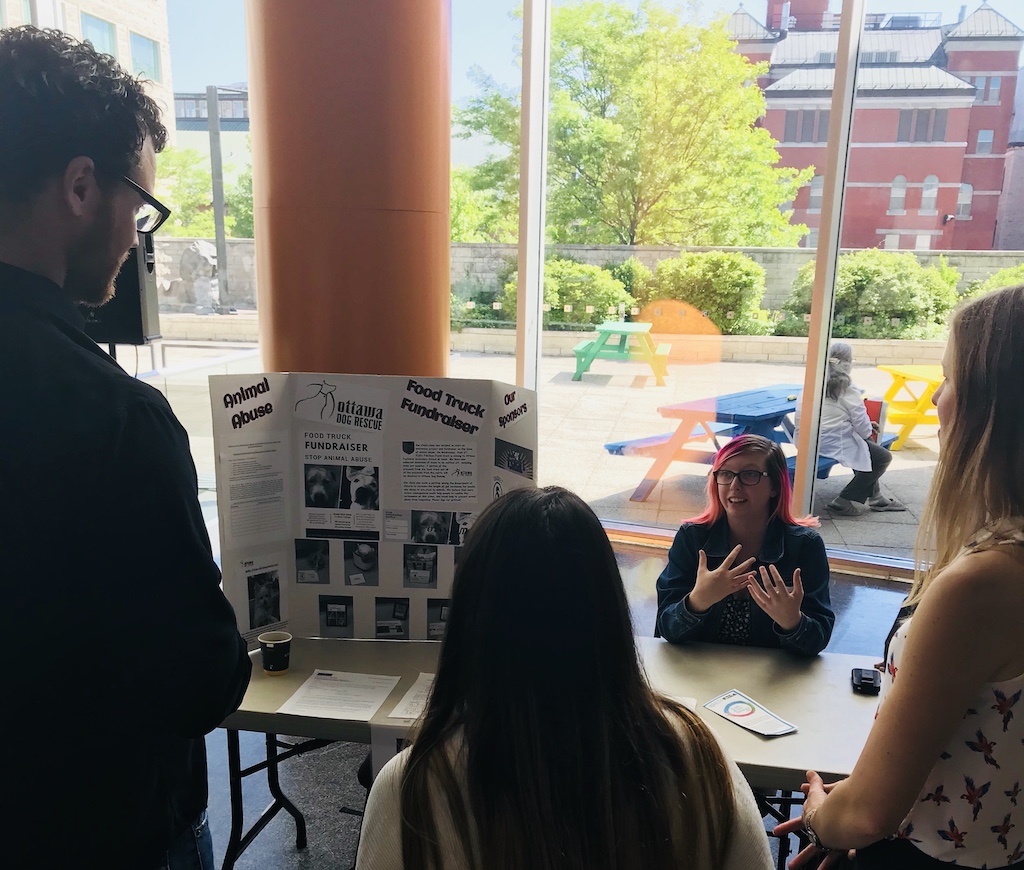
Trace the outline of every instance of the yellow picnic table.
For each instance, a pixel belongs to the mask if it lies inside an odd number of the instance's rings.
[[[879,369],[891,375],[893,382],[884,395],[884,401],[888,403],[887,422],[901,424],[897,439],[889,449],[900,450],[917,424],[937,424],[939,420],[931,398],[943,381],[942,365],[878,365]]]
[[[655,376],[657,385],[663,386],[667,370],[667,361],[671,347],[669,343],[656,345],[650,335],[652,324],[633,322],[629,323],[609,321],[596,326],[597,338],[582,341],[574,347],[577,368],[571,380],[579,381],[595,359],[644,360],[649,364]]]

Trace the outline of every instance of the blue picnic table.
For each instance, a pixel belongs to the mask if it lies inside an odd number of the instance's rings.
[[[731,437],[742,434],[758,434],[781,443],[791,442],[793,438],[793,425],[789,418],[796,408],[797,397],[803,385],[783,384],[659,407],[658,412],[663,417],[679,421],[674,431],[650,438],[609,444],[605,447],[613,454],[654,456],[655,460],[644,479],[631,496],[630,501],[645,501],[673,461],[710,462],[720,445],[719,436]],[[704,446],[689,446],[695,442],[703,442]]]

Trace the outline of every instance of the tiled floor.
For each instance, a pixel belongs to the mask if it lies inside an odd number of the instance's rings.
[[[358,831],[358,818],[340,812],[342,806],[362,808],[363,794],[356,782],[356,768],[365,756],[366,746],[341,743],[288,762],[281,769],[282,787],[307,817],[309,844],[301,853],[294,848],[294,827],[289,816],[279,816],[257,838],[236,865],[240,869],[282,870],[322,868],[344,870],[352,865]],[[907,587],[902,583],[869,580],[848,576],[833,576],[832,601],[838,619],[828,651],[878,656]],[[633,547],[616,548],[638,635],[652,633],[655,608],[654,583],[665,562],[664,551]],[[230,824],[225,735],[220,729],[207,738],[210,764],[210,810],[218,868],[222,859]],[[269,794],[257,776],[245,783],[245,809],[252,819],[270,802]],[[243,765],[257,762],[263,749],[262,735],[242,734]]]

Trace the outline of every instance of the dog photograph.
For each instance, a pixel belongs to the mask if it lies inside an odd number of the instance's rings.
[[[329,541],[320,539],[294,539],[295,553],[296,579],[298,583],[319,584],[330,584],[329,557]]]
[[[452,530],[449,543],[460,547],[464,544],[469,531],[477,515],[475,512],[455,512],[453,516]]]
[[[354,638],[354,625],[353,596],[319,595],[319,631],[321,637],[336,638]]]
[[[377,542],[353,541],[345,540],[343,544],[344,558],[344,584],[351,586],[379,586],[379,568],[378,561],[379,551]]]
[[[310,508],[333,509],[338,507],[341,488],[342,466],[305,464],[304,469],[304,485],[305,507]]]
[[[345,470],[340,503],[341,508],[351,510],[374,511],[379,510],[379,469],[375,466],[346,466]]]
[[[452,513],[426,510],[412,510],[411,515],[411,537],[414,542],[430,544],[448,544],[452,517]]]
[[[417,544],[404,544],[403,579],[405,588],[437,588],[437,573],[438,549],[437,545]]]
[[[248,586],[250,629],[260,628],[281,621],[279,573],[276,569],[251,575],[247,578]]]
[[[375,614],[376,620],[375,637],[381,639],[409,639],[409,598],[375,598]]]

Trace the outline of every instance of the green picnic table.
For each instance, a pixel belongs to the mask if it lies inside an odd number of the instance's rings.
[[[664,386],[671,343],[656,345],[650,335],[652,323],[624,322],[606,322],[596,326],[597,338],[579,342],[574,348],[576,367],[572,380],[579,381],[595,359],[642,360],[647,361],[655,376],[658,386]]]

